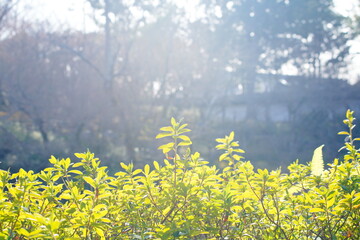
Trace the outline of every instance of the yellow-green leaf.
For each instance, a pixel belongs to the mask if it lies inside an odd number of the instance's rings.
[[[96,184],[94,180],[90,177],[86,176],[84,176],[83,179],[90,185],[94,188],[96,188]]]
[[[224,153],[220,155],[219,160],[219,161],[223,161],[227,156],[228,158],[228,153]]]
[[[311,171],[312,175],[316,176],[320,176],[323,173],[324,169],[324,165],[322,149],[325,146],[323,145],[320,146],[314,150],[313,159],[312,157],[311,166]]]
[[[133,173],[133,175],[136,175],[142,172],[142,170],[140,169],[136,169]]]
[[[179,137],[179,138],[185,141],[190,141],[191,142],[190,138],[188,136],[182,135],[177,137]]]
[[[107,205],[103,204],[100,204],[96,205],[93,209],[94,212],[103,211],[101,210],[106,210],[107,209]]]
[[[312,208],[312,210],[311,208],[309,212],[312,213],[321,212],[325,212],[325,210],[321,208]]]
[[[75,163],[71,166],[75,168],[81,166],[85,165],[84,164],[83,162],[77,162],[79,163]]]
[[[328,208],[332,207],[335,203],[335,197],[332,198],[328,200],[327,201],[327,205],[326,203],[327,207]]]
[[[156,139],[164,138],[165,137],[171,136],[174,134],[172,133],[159,133],[156,137]]]
[[[23,235],[27,237],[29,236],[29,233],[26,229],[22,228],[18,230],[17,229],[18,234]]]
[[[175,117],[174,119],[172,116],[171,121],[172,126],[176,126],[177,124],[176,119],[175,121]]]
[[[157,148],[161,150],[162,149],[170,149],[171,150],[173,148],[174,144],[174,142],[170,142],[170,143],[163,145],[162,145],[159,147]]]
[[[230,142],[234,140],[234,137],[235,135],[233,131],[229,134],[229,140],[228,138],[229,142]]]
[[[51,156],[50,160],[49,158],[49,162],[52,164],[54,164],[58,161],[57,160],[54,156]]]
[[[73,170],[69,171],[69,173],[73,173],[81,175],[83,174],[81,171],[77,170]]]
[[[159,170],[160,168],[159,163],[156,161],[154,161],[153,164],[156,170]]]
[[[192,144],[192,142],[190,141],[185,141],[181,142],[177,145],[180,146],[188,146]]]
[[[144,174],[147,175],[150,173],[150,167],[147,163],[144,167]]]
[[[173,132],[173,128],[170,126],[166,126],[168,127],[163,127],[159,129],[162,131],[164,131]]]
[[[128,167],[125,163],[121,162],[120,163],[121,167],[125,170],[127,171]]]

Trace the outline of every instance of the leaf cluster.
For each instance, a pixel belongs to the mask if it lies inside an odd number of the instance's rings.
[[[255,170],[252,164],[241,156],[244,152],[234,140],[235,136],[233,132],[223,138],[217,138],[217,149],[223,151],[218,160],[228,162],[228,166],[223,169],[208,165],[208,162],[201,158],[200,153],[191,151],[191,139],[185,135],[189,130],[186,125],[171,118],[171,125],[163,128],[157,138],[171,139],[158,148],[163,151],[165,158],[162,163],[155,161],[150,165],[145,165],[143,169],[135,169],[133,164],[119,163],[123,169],[113,176],[109,175],[106,167],[102,167],[99,160],[90,152],[74,154],[79,160],[74,162],[69,159],[58,159],[52,156],[49,161],[53,166],[38,173],[21,169],[16,173],[0,170],[0,239],[360,239],[360,180],[358,154],[351,134],[352,122],[352,113],[347,112],[350,142],[344,147],[349,151],[343,162],[337,159],[325,169],[322,164],[322,146],[315,150],[312,163],[306,164],[293,163],[288,168],[289,173],[282,173],[280,169],[270,172],[266,169]]]

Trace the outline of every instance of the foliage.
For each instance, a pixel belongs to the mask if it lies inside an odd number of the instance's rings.
[[[133,164],[120,163],[123,170],[109,177],[106,167],[100,166],[100,160],[90,152],[74,154],[80,162],[73,162],[68,158],[59,160],[53,156],[48,161],[53,165],[38,173],[21,169],[16,173],[0,170],[0,239],[205,239],[360,239],[360,180],[359,151],[353,143],[359,139],[352,137],[353,121],[353,112],[347,111],[345,123],[350,131],[338,133],[348,135],[349,139],[344,148],[349,151],[342,162],[337,159],[319,174],[313,174],[310,164],[305,165],[295,162],[288,167],[289,173],[282,173],[280,169],[271,172],[266,169],[255,170],[250,162],[241,160],[243,151],[235,140],[233,131],[228,137],[216,139],[218,149],[224,152],[218,159],[230,163],[222,170],[208,164],[197,152],[192,153],[190,149],[192,142],[186,134],[189,130],[186,125],[171,118],[171,126],[163,127],[157,138],[170,138],[169,142],[159,147],[165,155],[164,164],[160,165],[157,160],[141,169],[135,169]],[[320,156],[321,146],[314,153],[314,160]]]
[[[311,171],[312,175],[319,176],[323,173],[324,169],[324,165],[322,149],[325,146],[323,145],[320,146],[314,150],[313,159],[312,157],[311,166]]]

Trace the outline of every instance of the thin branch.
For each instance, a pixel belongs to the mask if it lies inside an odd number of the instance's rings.
[[[75,49],[68,45],[64,43],[54,40],[50,40],[50,42],[57,46],[58,46],[63,49],[68,51],[78,57],[85,63],[90,67],[104,80],[105,80],[105,77],[101,70],[93,63],[87,58],[83,55],[81,51],[76,51]]]

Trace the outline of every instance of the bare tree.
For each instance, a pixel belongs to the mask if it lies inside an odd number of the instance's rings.
[[[0,2],[0,30],[1,28],[1,24],[5,19],[5,18],[13,7],[15,6],[18,1],[14,0],[5,0],[4,2],[3,0],[1,4]]]

